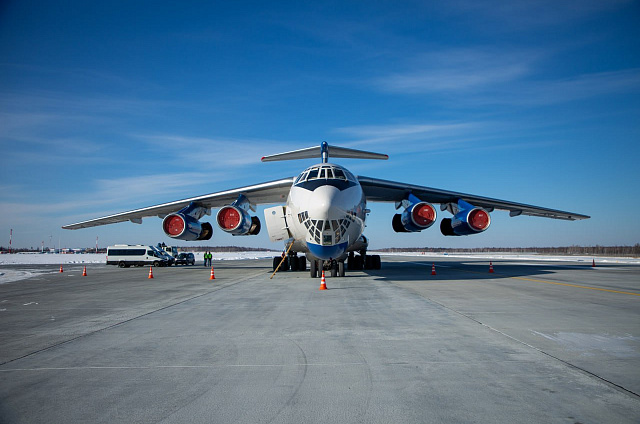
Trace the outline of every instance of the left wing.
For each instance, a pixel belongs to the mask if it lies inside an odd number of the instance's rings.
[[[63,229],[78,229],[128,221],[141,223],[142,218],[154,216],[163,217],[171,213],[177,212],[192,203],[205,208],[212,208],[225,206],[236,200],[240,194],[246,196],[252,205],[285,202],[295,177],[283,179],[234,189],[176,201],[116,214],[64,226]]]
[[[577,220],[590,218],[589,216],[552,209],[474,195],[396,182],[361,176],[357,176],[368,202],[369,201],[380,202],[402,202],[410,193],[424,201],[444,205],[457,202],[459,198],[475,206],[481,207],[489,210],[496,209],[510,211],[511,216],[526,215],[568,220]]]

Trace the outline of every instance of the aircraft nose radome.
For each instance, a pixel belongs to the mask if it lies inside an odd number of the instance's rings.
[[[313,192],[310,200],[308,209],[309,215],[313,219],[328,219],[334,212],[338,212],[335,203],[335,199],[341,193],[338,189],[332,186],[320,186]]]

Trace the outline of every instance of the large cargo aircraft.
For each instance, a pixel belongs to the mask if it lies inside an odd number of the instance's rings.
[[[568,220],[586,219],[590,216],[468,194],[361,176],[355,176],[344,167],[329,162],[329,158],[388,159],[388,155],[328,145],[325,141],[319,146],[263,157],[262,162],[321,157],[321,162],[306,169],[297,176],[157,205],[63,226],[64,229],[78,229],[128,221],[140,224],[145,217],[157,216],[163,218],[162,228],[166,235],[175,239],[190,241],[209,240],[214,232],[211,223],[199,221],[206,215],[211,215],[213,209],[219,207],[215,221],[222,230],[233,235],[257,235],[262,227],[259,217],[251,215],[259,204],[281,204],[264,210],[264,220],[271,242],[284,241],[286,254],[281,261],[291,270],[306,270],[306,260],[310,261],[310,275],[317,278],[323,269],[330,270],[333,276],[345,276],[345,259],[348,269],[380,269],[380,256],[366,254],[369,242],[363,234],[367,213],[367,202],[394,202],[397,210],[402,210],[392,217],[392,227],[397,232],[419,232],[432,226],[436,221],[437,212],[433,204],[440,204],[440,210],[452,215],[441,220],[440,229],[444,236],[465,236],[481,233],[489,228],[491,220],[490,215],[495,209],[509,211],[510,216],[527,215]],[[274,269],[279,262],[281,258],[274,258]]]

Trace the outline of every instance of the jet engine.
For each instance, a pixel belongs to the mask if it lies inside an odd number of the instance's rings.
[[[432,226],[436,219],[436,209],[429,203],[421,201],[411,194],[410,194],[408,199],[397,205],[398,209],[401,206],[405,206],[405,210],[400,214],[395,214],[392,221],[393,229],[397,232],[419,232]]]
[[[233,235],[256,235],[260,232],[261,226],[259,218],[255,216],[250,216],[247,212],[240,208],[230,205],[221,208],[218,212],[216,220],[219,226],[222,230]]]
[[[444,218],[441,222],[440,228],[443,235],[448,236],[461,236],[481,233],[487,229],[490,225],[490,216],[488,211],[480,207],[476,207],[461,200],[458,201],[458,212],[451,218]]]
[[[181,213],[181,212],[170,214],[164,218],[162,226],[166,235],[172,238],[189,241],[204,240],[208,240],[212,237],[213,229],[210,223],[206,222],[202,223],[193,217],[189,215]]]
[[[224,206],[218,211],[216,219],[219,226],[222,230],[233,235],[256,235],[260,232],[261,224],[258,217],[249,215],[246,209],[256,210],[252,206],[249,201],[244,195],[240,194],[237,200],[230,205]]]

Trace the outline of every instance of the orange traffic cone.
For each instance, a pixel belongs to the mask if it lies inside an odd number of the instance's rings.
[[[494,268],[493,270],[492,262],[490,262],[489,273],[494,273]]]
[[[86,267],[87,266],[84,266],[82,276],[87,276]]]
[[[148,279],[152,279],[154,278],[153,276],[152,267],[150,266],[149,272]]]
[[[595,260],[594,258],[592,261],[592,267],[596,267]]]
[[[322,273],[321,284],[319,288],[319,290],[327,290],[325,278],[325,274],[323,269]]]
[[[63,273],[63,267],[61,264],[59,272],[62,273]]]
[[[214,272],[214,268],[212,266],[211,269],[210,280],[214,280],[215,278]]]
[[[436,275],[435,265],[433,262],[432,266],[431,275]]]

